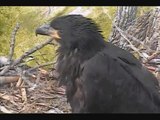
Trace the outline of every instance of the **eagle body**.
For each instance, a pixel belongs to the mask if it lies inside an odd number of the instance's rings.
[[[59,77],[60,85],[66,85],[66,91],[67,99],[71,106],[73,113],[156,113],[160,112],[160,99],[157,87],[158,86],[158,82],[154,75],[144,68],[140,62],[130,53],[120,48],[115,46],[108,42],[105,42],[100,30],[94,22],[90,19],[84,17],[80,15],[68,15],[66,16],[58,17],[51,22],[49,26],[41,27],[36,30],[36,34],[49,35],[53,37],[53,38],[57,38],[57,42],[61,45],[57,51],[58,56],[57,63],[57,72],[59,73]],[[58,30],[53,34],[51,30]],[[58,33],[58,37],[55,35],[55,33]]]

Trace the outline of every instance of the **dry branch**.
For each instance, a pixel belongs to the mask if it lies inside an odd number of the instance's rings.
[[[145,58],[143,54],[141,54],[137,48],[133,45],[127,37],[127,35],[125,35],[123,30],[121,29],[113,22],[112,25],[113,23],[113,27],[114,25],[117,31],[118,29],[118,31],[123,38],[130,44],[131,49],[132,49],[138,53],[141,57]],[[108,10],[107,12],[103,7],[104,14],[105,12],[111,21],[112,20],[110,15],[108,14]]]
[[[15,37],[18,30],[20,26],[19,23],[17,23],[12,33],[11,37],[10,46],[9,58],[9,62],[11,65],[11,61],[14,53],[15,41]]]
[[[146,63],[147,63],[156,57],[160,54],[160,51],[156,51],[156,52],[152,54],[152,55],[148,57],[146,61],[143,62]]]
[[[9,83],[13,82],[17,82],[20,76],[16,75],[18,76],[0,76],[0,85]]]
[[[130,41],[127,37],[128,36],[124,35],[123,31],[118,27],[115,25],[115,26],[121,35],[130,45],[129,45],[131,48],[132,49],[136,52],[143,58],[145,58],[144,55],[139,52],[139,48],[138,50]]]
[[[42,67],[50,65],[55,64],[55,62],[50,62],[48,63],[47,63],[40,65],[37,66],[29,69],[27,70],[28,72],[34,70],[35,70]]]
[[[48,39],[50,40],[45,41],[45,42],[38,45],[24,53],[21,57],[15,60],[12,64],[7,66],[0,72],[0,76],[4,75],[5,73],[9,71],[9,69],[14,67],[22,62],[23,59],[27,57],[31,54],[40,49],[46,45],[52,42],[53,40],[53,38]]]
[[[16,87],[20,87],[22,84],[22,80],[20,76],[16,85]]]
[[[21,57],[13,62],[12,66],[15,66],[21,62],[22,62],[22,60],[31,54],[38,50],[42,48],[46,45],[53,41],[53,38],[48,39],[50,40],[45,41],[45,42],[38,45],[24,53]]]
[[[12,96],[0,93],[0,98],[1,98],[8,101],[12,103],[12,104],[17,106],[17,105],[14,100],[14,99],[18,99],[14,96]]]
[[[25,104],[27,101],[27,97],[26,90],[23,86],[20,90],[21,90],[22,98],[22,100]]]
[[[132,12],[136,13],[136,8],[134,7],[127,7],[123,6],[125,7],[118,7],[117,13],[114,21],[113,22],[113,27],[112,31],[111,36],[109,39],[110,42],[121,48],[131,52],[131,53],[135,53],[136,52],[139,54],[141,62],[150,70],[155,72],[160,70],[159,66],[160,62],[160,51],[159,53],[160,47],[160,9],[158,8],[153,9],[150,11],[139,17],[135,19],[135,15],[132,16]],[[112,20],[112,19],[107,10],[103,8],[103,12],[107,15],[110,20]],[[131,24],[129,22],[130,20]],[[129,20],[128,22],[126,21]]]

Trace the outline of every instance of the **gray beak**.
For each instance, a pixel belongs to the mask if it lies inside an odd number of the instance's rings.
[[[50,29],[51,29],[49,24],[45,24],[37,28],[35,32],[37,37],[38,34],[42,35],[46,35],[49,36],[50,32],[49,33]]]
[[[53,37],[55,40],[58,40],[62,38],[60,36],[58,30],[56,30],[53,28],[48,24],[45,24],[37,28],[35,32],[37,36],[39,34],[40,35],[44,35]]]

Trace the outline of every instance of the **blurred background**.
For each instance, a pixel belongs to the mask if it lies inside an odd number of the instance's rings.
[[[13,6],[4,6],[6,7],[1,6],[0,9],[0,56],[4,56],[8,55],[9,51],[9,47],[10,45],[9,43],[11,38],[11,34],[17,22],[18,23],[20,24],[20,28],[17,33],[16,38],[16,43],[15,47],[14,58],[17,58],[23,54],[23,53],[31,48],[36,45],[47,39],[47,37],[43,36],[36,37],[35,32],[36,27],[50,21],[55,17],[70,14],[81,14],[85,16],[93,19],[99,26],[102,30],[102,34],[104,35],[106,41],[107,41],[112,29],[112,23],[115,17],[115,14],[117,10],[116,6],[109,7],[111,6],[105,7],[86,7],[88,6],[82,7],[77,6],[71,7],[67,6],[67,7],[63,6],[59,7],[53,6],[37,7],[39,6],[33,7],[28,7],[22,6],[24,7],[17,6],[11,7]],[[45,63],[49,61],[54,60],[56,47],[54,47],[49,45],[34,53],[34,57],[35,55],[37,60],[41,63]],[[136,17],[137,17],[154,8],[155,7],[139,6],[137,12]],[[104,13],[103,8],[108,11],[111,17],[111,19]],[[27,65],[36,65],[35,61],[31,61],[27,63],[29,64]]]

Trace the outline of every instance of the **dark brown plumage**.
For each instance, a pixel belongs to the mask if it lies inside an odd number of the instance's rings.
[[[39,27],[36,31],[37,34],[48,35],[52,36],[60,45],[60,46],[57,52],[58,54],[58,61],[57,70],[61,76],[59,78],[61,85],[65,85],[67,89],[66,92],[68,101],[72,108],[72,112],[81,113],[128,113],[130,112],[137,113],[160,112],[160,99],[158,91],[156,87],[158,84],[157,80],[148,70],[144,68],[141,64],[132,54],[113,45],[111,43],[105,42],[100,30],[94,22],[90,19],[84,17],[80,15],[69,15],[55,18],[50,24]]]

